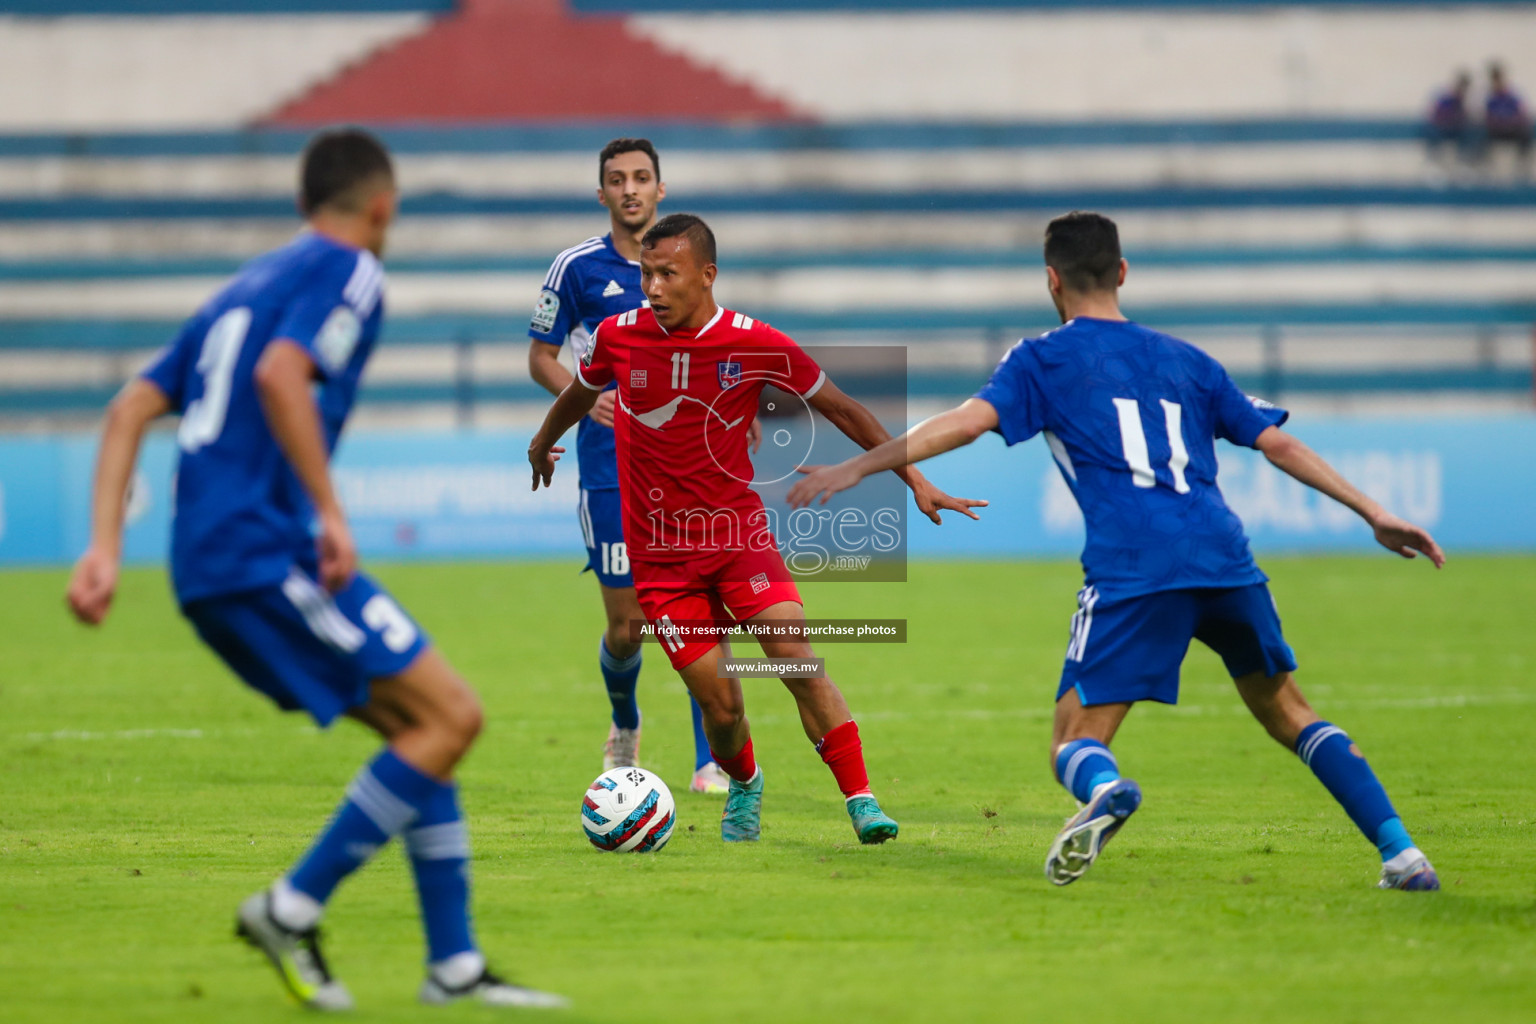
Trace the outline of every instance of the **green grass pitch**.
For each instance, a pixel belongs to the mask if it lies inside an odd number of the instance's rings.
[[[567,1020],[646,1022],[927,1021],[1530,1021],[1536,1005],[1536,628],[1536,558],[1456,557],[1443,573],[1383,556],[1268,560],[1310,700],[1360,742],[1446,887],[1434,895],[1375,891],[1378,858],[1306,769],[1248,719],[1215,658],[1197,646],[1185,667],[1182,706],[1137,708],[1115,744],[1124,770],[1144,786],[1146,804],[1082,882],[1057,890],[1041,877],[1045,848],[1072,806],[1047,769],[1048,716],[1079,573],[1073,563],[916,563],[907,584],[806,587],[812,616],[907,617],[910,643],[821,648],[860,719],[875,790],[903,827],[898,842],[867,850],[856,845],[831,778],[803,738],[790,698],[774,681],[748,681],[748,707],[767,780],[762,843],[726,849],[718,839],[718,801],[686,793],[691,751],[682,687],[653,647],[641,679],[646,762],[674,785],[681,823],[669,847],[655,857],[597,854],[578,829],[580,794],[599,768],[607,705],[594,674],[600,617],[595,585],[563,563],[385,566],[377,572],[483,694],[491,723],[461,775],[475,848],[477,927],[494,963],[518,978],[574,997]],[[296,857],[375,742],[349,723],[325,735],[248,694],[198,643],[174,610],[161,572],[129,572],[109,627],[93,634],[65,620],[62,572],[0,573],[0,1017],[6,1021],[297,1020],[266,966],[230,936],[234,905]],[[357,1021],[484,1020],[491,1010],[417,1007],[421,946],[407,870],[392,848],[341,889],[328,917],[331,961],[358,999]]]

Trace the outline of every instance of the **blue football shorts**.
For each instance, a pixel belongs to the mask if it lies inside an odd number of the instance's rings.
[[[396,674],[408,667],[430,643],[425,633],[377,582],[359,572],[342,592],[332,595],[300,568],[294,567],[283,582],[245,591],[196,600],[184,605],[183,612],[201,637],[241,679],[285,710],[304,710],[324,727],[348,709],[367,703],[371,681]]]
[[[1258,671],[1270,676],[1297,669],[1294,654],[1284,638],[1277,609],[1266,584],[1260,583],[1242,587],[1179,589],[1114,600],[1101,600],[1096,587],[1086,586],[1078,595],[1079,609],[1073,617],[1070,640],[1056,699],[1075,688],[1083,706],[1149,700],[1177,704],[1181,666],[1191,639],[1197,639],[1219,654],[1233,679]]]
[[[622,515],[619,489],[613,488],[594,490],[581,489],[578,513],[583,539],[589,556],[585,570],[593,570],[602,586],[613,588],[626,588],[634,586],[625,542],[622,530]]]

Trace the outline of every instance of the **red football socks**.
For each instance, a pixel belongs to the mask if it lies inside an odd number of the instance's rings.
[[[732,757],[724,757],[711,749],[712,757],[730,777],[740,782],[749,782],[758,771],[750,736],[741,751]]]
[[[851,720],[830,730],[817,745],[817,749],[825,763],[829,766],[845,798],[871,794],[857,723]]]

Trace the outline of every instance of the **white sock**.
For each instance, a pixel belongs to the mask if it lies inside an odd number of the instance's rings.
[[[485,957],[477,950],[465,951],[431,964],[431,971],[434,977],[445,986],[454,989],[461,988],[477,980],[486,969]]]
[[[284,876],[271,886],[270,912],[278,923],[293,931],[307,931],[317,924],[323,912],[323,905],[308,895],[296,890]]]
[[[1404,870],[1417,860],[1425,856],[1415,847],[1409,847],[1383,864],[1384,869],[1394,872],[1400,872]]]

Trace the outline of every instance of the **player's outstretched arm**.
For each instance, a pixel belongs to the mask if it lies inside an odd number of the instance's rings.
[[[557,463],[565,448],[555,445],[559,438],[593,409],[601,392],[588,387],[580,379],[573,379],[560,394],[547,412],[546,417],[531,442],[528,451],[528,458],[533,470],[532,490],[537,491],[540,485],[549,486]]]
[[[78,620],[89,625],[100,625],[110,609],[118,578],[127,491],[146,428],[151,421],[170,411],[171,403],[160,387],[140,377],[127,383],[109,405],[104,420],[93,480],[90,544],[75,565],[67,591],[67,603]]]
[[[321,583],[333,592],[343,589],[357,570],[357,552],[340,504],[335,494],[329,472],[329,457],[318,407],[310,387],[318,372],[311,355],[296,342],[279,338],[268,345],[257,364],[254,375],[255,386],[272,435],[316,508],[320,525],[318,542]]]
[[[531,378],[553,396],[558,396],[573,379],[573,375],[559,360],[561,346],[531,338],[528,359],[528,367]]]
[[[998,424],[997,413],[989,402],[972,398],[956,408],[929,418],[897,438],[886,440],[863,453],[835,466],[802,469],[808,474],[791,488],[787,498],[793,507],[805,507],[818,499],[824,505],[831,495],[850,488],[867,476],[888,470],[900,471],[913,464],[968,444]],[[979,519],[971,509],[988,505],[984,500],[950,499],[955,504],[947,506]],[[937,523],[937,511],[929,515]],[[876,420],[874,425],[884,434]]]
[[[1275,426],[1269,426],[1259,435],[1254,445],[1275,466],[1299,481],[1327,495],[1360,515],[1372,528],[1378,543],[1407,559],[1423,552],[1438,569],[1445,563],[1445,555],[1427,531],[1389,512],[1354,486],[1305,443]]]
[[[560,346],[532,338],[529,353],[529,369],[531,378],[557,398],[574,379],[574,375],[559,361]],[[613,428],[616,405],[616,391],[610,389],[599,393],[598,399],[590,413],[594,420],[605,427]]]

